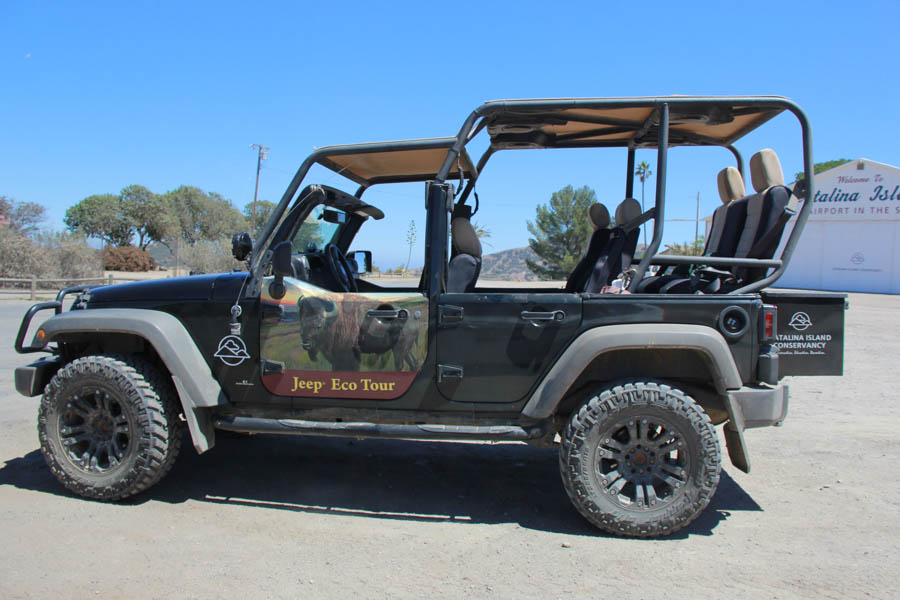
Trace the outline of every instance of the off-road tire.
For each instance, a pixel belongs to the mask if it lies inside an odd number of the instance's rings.
[[[43,455],[52,472],[65,487],[80,496],[105,501],[114,501],[142,492],[156,483],[170,470],[180,450],[183,426],[180,420],[177,394],[170,380],[151,364],[137,357],[114,355],[97,355],[77,358],[58,371],[46,388],[40,405],[38,429]]]
[[[562,436],[559,454],[560,471],[566,491],[577,510],[594,525],[612,534],[635,537],[651,537],[668,535],[684,527],[697,517],[708,504],[716,489],[721,471],[721,450],[715,429],[706,413],[690,396],[675,388],[657,382],[629,382],[598,391],[573,414]]]

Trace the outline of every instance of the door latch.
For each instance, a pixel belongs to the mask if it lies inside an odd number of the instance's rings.
[[[564,311],[560,310],[555,310],[547,312],[531,311],[523,311],[520,313],[520,317],[525,320],[536,322],[537,321],[562,321],[566,315]]]
[[[386,309],[380,309],[376,310],[371,310],[366,313],[366,317],[387,320],[396,319],[407,319],[409,312],[405,309],[394,310]]]
[[[439,383],[446,380],[451,381],[458,381],[462,379],[464,375],[463,367],[454,365],[438,364],[437,369],[437,380]]]
[[[439,320],[440,324],[456,323],[462,321],[464,317],[464,308],[462,307],[451,305],[439,305]]]

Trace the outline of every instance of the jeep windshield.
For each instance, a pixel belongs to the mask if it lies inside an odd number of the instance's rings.
[[[333,240],[340,227],[348,221],[347,214],[338,209],[326,207],[323,203],[315,206],[302,222],[291,240],[292,253],[315,253]]]

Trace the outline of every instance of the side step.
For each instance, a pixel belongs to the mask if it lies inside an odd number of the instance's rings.
[[[285,419],[272,419],[241,417],[222,417],[215,420],[215,428],[223,430],[246,433],[267,433],[335,437],[411,439],[472,440],[486,440],[527,441],[539,439],[547,434],[547,428],[543,426],[524,427],[516,426],[470,426],[431,424],[404,425],[400,424],[376,424],[364,422],[327,422]]]

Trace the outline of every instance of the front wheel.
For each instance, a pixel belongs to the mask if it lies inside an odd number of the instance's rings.
[[[178,417],[177,396],[170,382],[153,365],[135,357],[97,355],[78,358],[59,370],[48,385],[41,402],[38,423],[39,436],[44,457],[52,472],[63,485],[78,495],[101,500],[117,500],[140,492],[158,482],[170,469],[180,449],[182,428]]]
[[[567,493],[578,511],[594,525],[613,534],[640,537],[650,537],[670,534],[690,523],[706,507],[715,491],[721,473],[721,450],[714,427],[703,409],[692,398],[676,388],[653,382],[631,382],[601,390],[586,401],[572,416],[562,438],[559,457],[561,474]]]

